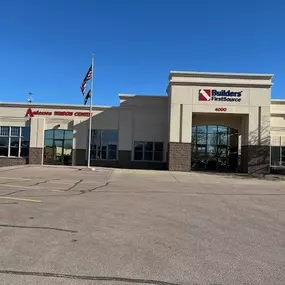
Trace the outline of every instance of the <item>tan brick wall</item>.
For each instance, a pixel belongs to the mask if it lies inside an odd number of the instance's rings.
[[[186,172],[191,170],[191,143],[186,143],[170,142],[169,144],[168,157],[168,167],[169,171],[184,171]]]
[[[29,164],[35,164],[40,165],[42,164],[43,152],[43,148],[30,147],[29,152]]]

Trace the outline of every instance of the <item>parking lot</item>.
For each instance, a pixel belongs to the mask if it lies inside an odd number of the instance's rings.
[[[25,167],[0,168],[0,284],[84,284],[120,285],[139,284],[172,285],[177,284],[194,285],[231,284],[285,284],[285,183],[281,181],[269,181],[235,176],[198,173],[187,173],[95,168],[95,171],[70,167]]]

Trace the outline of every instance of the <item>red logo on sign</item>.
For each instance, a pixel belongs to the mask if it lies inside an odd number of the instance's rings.
[[[28,108],[26,112],[25,117],[33,117],[34,116],[33,112],[31,108]]]
[[[211,99],[211,90],[209,89],[200,89],[199,92],[199,101],[210,101]]]
[[[34,111],[30,108],[28,108],[26,112],[25,118],[26,117],[34,117],[36,115],[42,115],[46,116],[44,115],[48,116],[52,115],[52,112],[44,111],[40,111],[38,110]]]

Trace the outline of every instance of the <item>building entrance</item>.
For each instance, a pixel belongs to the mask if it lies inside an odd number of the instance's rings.
[[[44,160],[44,164],[63,165],[71,165],[72,163],[72,153],[73,135],[73,131],[71,130],[65,130],[54,129],[50,130],[46,130],[45,133],[45,137]]]
[[[217,125],[201,125],[192,127],[192,142],[191,165],[192,170],[226,171],[230,171],[232,172],[236,171],[238,164],[238,131],[235,129],[223,126]]]

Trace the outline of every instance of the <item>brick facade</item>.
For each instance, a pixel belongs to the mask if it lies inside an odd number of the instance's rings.
[[[183,143],[171,142],[169,143],[168,154],[168,167],[169,171],[184,171],[186,172],[191,170],[191,143]]]
[[[251,145],[247,146],[241,146],[241,171],[253,175],[264,175],[270,173],[270,146],[266,146]]]
[[[43,152],[43,148],[40,148],[30,147],[29,152],[29,164],[41,165],[42,164]]]
[[[15,158],[1,157],[0,160],[0,167],[15,166],[19,165],[23,165],[27,164],[28,160],[27,158]]]

